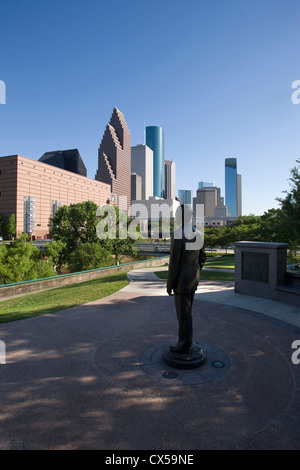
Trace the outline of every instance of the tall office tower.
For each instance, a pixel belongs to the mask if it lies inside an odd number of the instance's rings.
[[[239,218],[242,214],[242,178],[240,174],[237,174],[237,215]]]
[[[98,152],[98,168],[95,179],[111,185],[112,201],[115,201],[120,209],[129,211],[131,203],[131,136],[127,124],[123,115],[117,108],[114,108],[111,118],[106,127]]]
[[[46,163],[51,165],[86,177],[87,175],[87,171],[83,161],[79,153],[78,149],[73,149],[69,150],[47,152],[38,160],[41,162]]]
[[[192,206],[192,191],[190,190],[178,190],[178,195],[181,204],[188,204]]]
[[[164,133],[162,128],[157,126],[146,126],[146,145],[153,150],[153,196],[164,198]]]
[[[136,146],[131,147],[131,172],[140,175],[142,180],[142,197],[139,199],[147,200],[153,196],[153,152],[148,146],[140,144]],[[134,200],[133,196],[131,200]]]
[[[241,214],[241,175],[237,174],[237,158],[225,158],[225,199],[228,210],[228,214],[232,217],[239,217]]]
[[[165,172],[165,185],[164,198],[167,199],[175,199],[176,194],[175,181],[175,162],[170,160],[165,160],[164,164]]]
[[[214,217],[215,213],[215,208],[219,205],[218,202],[218,189],[220,188],[212,187],[205,187],[201,189],[197,189],[197,196],[196,203],[199,204],[203,204],[204,206],[204,216],[207,217]]]
[[[135,173],[131,173],[131,199],[132,201],[137,200],[141,200],[142,198],[142,180],[141,176]]]
[[[212,182],[205,182],[201,181],[199,182],[198,183],[198,189],[200,189],[208,187],[213,187],[216,185]]]

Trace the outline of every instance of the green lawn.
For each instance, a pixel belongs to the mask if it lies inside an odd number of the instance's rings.
[[[234,273],[229,272],[209,271],[203,271],[202,269],[200,277],[200,283],[201,281],[201,280],[218,281],[234,281]]]
[[[234,254],[226,255],[221,256],[213,255],[212,256],[208,255],[207,260],[204,267],[215,268],[226,268],[226,269],[230,268],[234,269],[235,263]],[[234,272],[226,272],[216,271],[208,270],[210,271],[202,270],[201,273],[201,280],[224,281],[234,281]],[[162,280],[166,280],[167,278],[168,270],[164,271],[158,271],[154,273]]]
[[[235,259],[234,254],[230,254],[232,255],[224,255],[220,257],[212,256],[214,257],[208,257],[206,263],[205,262],[205,267],[225,268],[234,268],[235,266]]]
[[[0,301],[0,323],[8,322],[45,314],[54,312],[76,306],[108,296],[121,289],[129,283],[126,272],[122,272],[93,280],[69,285],[33,294],[26,295],[12,299]]]
[[[201,274],[201,280],[218,281],[234,281],[234,273],[227,272],[211,271],[203,271],[202,269]],[[168,272],[167,270],[165,271],[158,271],[153,273],[158,276],[160,279],[165,280],[167,279]]]

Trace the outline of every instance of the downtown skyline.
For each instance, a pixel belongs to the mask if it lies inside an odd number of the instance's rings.
[[[226,158],[237,158],[239,171],[243,177],[243,214],[260,214],[278,205],[275,197],[282,197],[282,191],[289,189],[288,177],[299,156],[300,105],[292,103],[292,83],[300,77],[294,46],[299,40],[300,9],[298,1],[247,1],[242,3],[237,1],[153,1],[150,6],[134,0],[116,1],[113,6],[101,1],[67,1],[62,4],[55,0],[46,5],[30,0],[25,3],[14,0],[2,6],[4,21],[0,34],[3,44],[0,78],[6,85],[6,105],[0,105],[0,156],[18,154],[37,160],[48,151],[78,148],[87,169],[87,176],[93,179],[97,169],[99,144],[111,110],[116,106],[124,114],[131,134],[131,145],[144,144],[145,126],[161,126],[165,135],[165,159],[176,162],[176,196],[181,188],[196,191],[198,181],[214,181],[225,195],[224,162]],[[51,24],[54,35],[45,33]],[[65,30],[65,36],[56,33]],[[15,35],[9,33],[12,27]]]

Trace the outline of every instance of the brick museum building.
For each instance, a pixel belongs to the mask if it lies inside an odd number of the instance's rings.
[[[107,203],[111,196],[111,186],[107,184],[55,166],[18,155],[0,157],[0,212],[6,220],[12,213],[16,214],[16,234],[27,233],[34,239],[43,239],[51,237],[51,220],[59,206],[82,202],[89,200],[94,202],[99,206]]]

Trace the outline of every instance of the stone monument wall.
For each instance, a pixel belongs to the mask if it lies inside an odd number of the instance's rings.
[[[300,290],[296,284],[292,285],[288,280],[288,276],[286,271],[287,265],[287,249],[288,245],[284,243],[276,243],[254,242],[243,241],[235,243],[235,292],[271,299],[293,304],[300,307]]]

